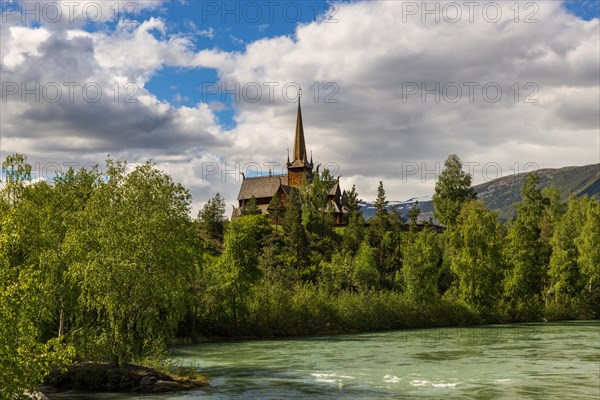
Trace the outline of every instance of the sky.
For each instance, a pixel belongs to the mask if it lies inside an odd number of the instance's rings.
[[[476,184],[524,171],[600,162],[600,26],[598,1],[373,1],[329,2],[313,0],[291,1],[205,1],[195,0],[81,1],[0,1],[0,77],[2,88],[0,103],[0,158],[18,151],[27,155],[36,179],[49,179],[70,166],[84,167],[103,162],[109,156],[135,165],[150,160],[193,193],[193,213],[218,192],[227,199],[229,213],[240,188],[241,172],[251,175],[283,172],[288,150],[293,147],[298,87],[302,89],[301,101],[307,148],[321,168],[329,168],[347,190],[355,183],[361,199],[374,200],[379,181],[383,181],[389,201],[430,196],[444,161],[452,152],[460,156]]]

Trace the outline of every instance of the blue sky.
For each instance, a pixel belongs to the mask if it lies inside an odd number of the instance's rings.
[[[330,8],[330,4],[325,0],[279,1],[191,1],[173,1],[161,10],[160,15],[170,22],[170,29],[185,33],[194,32],[193,41],[197,48],[215,48],[230,52],[243,52],[246,45],[261,39],[285,35],[293,35],[297,25],[325,18],[335,18],[336,7]],[[200,101],[207,102],[217,101],[224,103],[224,108],[215,111],[220,124],[227,130],[235,126],[235,101],[232,95],[224,93],[213,86],[218,80],[217,71],[208,68],[194,69],[165,67],[154,75],[145,86],[160,99],[180,105],[192,106]]]

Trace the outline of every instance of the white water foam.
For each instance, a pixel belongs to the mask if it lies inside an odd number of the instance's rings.
[[[454,388],[459,383],[432,383],[432,387],[450,387]]]
[[[411,386],[418,386],[416,387],[429,386],[438,388],[447,387],[452,388],[456,387],[459,383],[459,382],[448,383],[444,382],[433,382],[425,380],[413,380],[409,382]]]
[[[401,378],[398,377],[394,375],[385,375],[383,379],[384,382],[389,383],[397,383],[401,381]]]

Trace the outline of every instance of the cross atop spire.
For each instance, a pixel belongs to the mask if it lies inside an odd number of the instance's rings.
[[[308,161],[307,158],[305,141],[304,134],[302,118],[300,100],[301,93],[301,89],[299,89],[297,117],[294,146],[293,161],[299,160],[304,161]]]

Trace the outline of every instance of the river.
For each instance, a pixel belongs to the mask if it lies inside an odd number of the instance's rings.
[[[306,338],[207,344],[179,347],[172,350],[172,358],[180,364],[193,365],[210,378],[211,387],[197,391],[167,395],[97,395],[67,394],[51,396],[57,399],[225,399],[421,399],[600,399],[600,321],[577,321],[556,323],[482,326],[478,327],[412,330]]]

